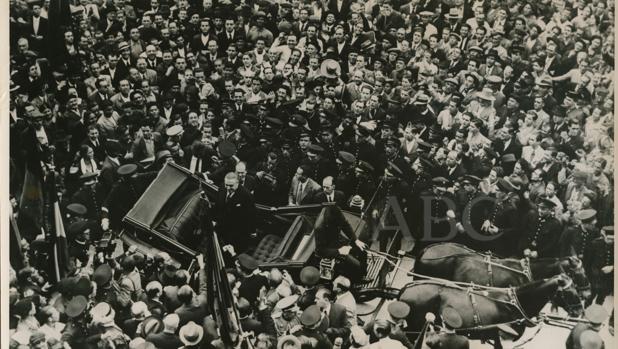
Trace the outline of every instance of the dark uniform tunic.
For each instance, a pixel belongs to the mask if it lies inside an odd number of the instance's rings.
[[[538,253],[538,258],[555,258],[559,257],[559,242],[561,237],[562,229],[560,222],[555,218],[551,217],[540,217],[536,211],[531,211],[524,219],[524,233],[528,235],[521,242],[520,254],[526,249],[529,249]]]
[[[585,255],[583,261],[585,270],[591,284],[592,292],[593,293],[592,297],[597,296],[596,303],[598,304],[602,304],[606,296],[612,294],[614,281],[614,272],[603,273],[602,268],[606,266],[614,266],[614,249],[613,242],[606,241],[604,237],[599,237],[591,242],[590,250],[594,252]]]

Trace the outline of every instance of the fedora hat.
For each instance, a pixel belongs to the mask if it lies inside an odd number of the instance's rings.
[[[341,68],[339,63],[333,59],[327,59],[322,62],[320,69],[320,76],[323,76],[329,79],[333,79],[338,78],[341,74]]]
[[[204,331],[202,327],[198,325],[194,322],[190,321],[181,328],[179,332],[179,336],[182,343],[187,346],[192,346],[198,344],[202,339]]]
[[[301,349],[301,343],[299,339],[296,336],[292,335],[285,335],[287,336],[280,337],[277,344],[277,349],[289,348],[300,349]]]
[[[461,14],[459,12],[457,8],[454,7],[449,10],[449,12],[444,16],[448,19],[457,19],[461,18]]]
[[[491,89],[485,88],[482,91],[477,93],[476,96],[479,98],[490,101],[494,101],[495,99],[495,97],[494,97]]]

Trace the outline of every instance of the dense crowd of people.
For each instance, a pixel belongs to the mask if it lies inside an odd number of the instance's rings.
[[[282,348],[414,348],[414,342],[404,334],[409,307],[400,301],[389,304],[387,317],[363,324],[351,289],[355,278],[343,267],[332,282],[322,283],[318,269],[309,265],[293,278],[286,270],[261,270],[252,253],[260,236],[256,228],[255,203],[277,207],[333,202],[344,210],[362,212],[375,234],[356,236],[343,222],[339,222],[349,241],[337,242],[328,231],[316,238],[316,253],[355,265],[350,253],[377,242],[382,249],[391,235],[379,225],[404,226],[415,253],[432,242],[453,241],[501,256],[537,258],[575,256],[582,261],[592,288],[586,303],[601,304],[613,291],[613,248],[614,2],[601,0],[543,1],[485,0],[73,0],[10,0],[10,191],[13,207],[11,252],[11,345],[16,348],[214,348],[231,347]],[[191,284],[192,276],[165,252],[153,256],[127,245],[121,253],[105,253],[122,227],[122,220],[163,166],[172,161],[222,189],[214,204],[214,225],[226,252],[236,260],[228,272],[243,333],[233,332],[232,343],[223,340],[207,298],[203,257],[199,257],[200,285]],[[61,278],[54,277],[51,248],[59,228],[49,213],[55,199],[59,201],[68,242],[69,262]],[[438,348],[467,346],[465,338],[452,335],[461,322],[455,308],[439,314],[441,326],[425,344]],[[581,336],[595,344],[597,327],[585,325],[566,345],[578,349]]]

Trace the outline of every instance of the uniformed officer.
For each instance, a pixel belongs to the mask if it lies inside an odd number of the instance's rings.
[[[89,303],[86,297],[82,295],[77,295],[70,300],[66,306],[64,312],[69,319],[66,323],[66,325],[62,333],[62,339],[68,343],[72,348],[95,348],[96,346],[92,345],[88,345],[85,341],[89,334],[87,325],[89,324],[90,320],[88,315],[90,315],[84,311],[88,308]]]
[[[343,191],[346,196],[346,199],[352,195],[353,188],[353,180],[355,176],[354,166],[356,162],[356,159],[353,154],[343,151],[339,151],[336,161],[338,174],[336,181],[336,185],[339,190]]]
[[[598,333],[602,325],[608,318],[608,313],[603,307],[597,304],[592,304],[585,310],[584,315],[585,320],[589,321],[588,323],[582,322],[578,323],[571,331],[566,341],[566,349],[581,349],[581,337],[584,332],[591,330]]]
[[[313,348],[318,349],[328,349],[332,348],[332,344],[326,335],[319,330],[320,325],[324,317],[324,314],[320,312],[320,308],[316,305],[312,305],[303,311],[300,317],[300,321],[303,328],[292,333],[298,337],[304,336],[317,341],[317,343],[311,347]]]
[[[599,230],[596,226],[597,221],[596,216],[597,212],[593,209],[585,209],[576,213],[574,217],[574,224],[565,229],[561,243],[561,256],[576,256],[581,260],[587,259],[585,256],[595,252],[590,250],[590,246],[593,241],[600,236]]]
[[[241,273],[242,277],[239,289],[239,296],[248,300],[250,304],[255,305],[257,301],[262,287],[268,288],[268,279],[260,273],[258,261],[251,256],[244,253],[239,254],[236,262],[237,270]]]
[[[400,301],[394,301],[387,305],[387,317],[384,319],[391,323],[391,330],[389,336],[392,339],[401,342],[406,348],[410,349],[414,348],[414,344],[409,339],[405,333],[407,326],[406,318],[410,315],[411,309],[407,303]],[[364,328],[365,332],[369,334],[370,341],[374,342],[378,340],[373,330],[375,322],[373,321],[365,323]]]
[[[425,224],[421,227],[423,240],[419,242],[418,246],[426,246],[431,243],[438,241],[443,241],[446,239],[452,239],[451,232],[451,222],[447,217],[447,213],[455,209],[454,205],[455,203],[453,194],[447,190],[451,184],[449,180],[443,177],[437,177],[432,179],[432,188],[424,191],[419,195],[422,202],[422,209],[424,213],[424,220]],[[452,218],[455,218],[453,213]]]
[[[405,179],[404,171],[396,164],[389,160],[385,169],[382,179],[382,188],[379,189],[374,201],[371,218],[374,224],[375,228],[373,240],[379,239],[379,247],[381,251],[385,251],[389,242],[396,230],[391,229],[387,230],[382,227],[398,227],[403,224],[408,225],[407,214],[411,200],[409,196],[411,191],[409,185]],[[395,201],[398,207],[392,206]],[[399,231],[404,229],[395,229]],[[401,213],[401,217],[397,216]]]
[[[138,166],[134,164],[125,164],[118,168],[117,173],[119,178],[112,188],[101,209],[102,213],[102,225],[104,232],[109,227],[115,230],[120,229],[122,219],[130,210],[141,195],[138,191],[130,177],[136,173]]]
[[[510,177],[498,178],[495,190],[491,197],[496,199],[492,202],[490,201],[484,202],[490,206],[486,208],[488,214],[483,217],[483,222],[479,234],[494,235],[496,238],[486,242],[489,250],[500,256],[508,257],[521,255],[520,247],[521,239],[520,229],[523,211],[517,203],[522,197],[518,194],[521,190],[520,183]]]
[[[588,302],[590,304],[596,295],[596,304],[602,304],[607,296],[613,293],[614,275],[614,226],[607,226],[602,228],[600,236],[591,242],[590,251],[591,251],[583,261],[585,269],[591,284],[592,295]]]
[[[307,146],[306,156],[308,157],[302,162],[308,164],[312,167],[312,171],[309,175],[309,177],[317,181],[320,181],[327,176],[335,176],[337,171],[336,167],[336,163],[327,159],[323,156],[325,149],[319,145],[315,144],[311,144]]]
[[[82,183],[80,189],[75,192],[71,199],[71,203],[79,203],[86,207],[88,213],[84,216],[89,220],[100,221],[102,206],[105,199],[105,194],[101,185],[97,182],[98,174],[95,172],[91,172],[81,176],[80,179]]]
[[[435,331],[430,332],[426,335],[425,342],[428,347],[434,349],[444,348],[445,349],[465,349],[469,348],[469,341],[467,337],[455,333],[455,330],[461,328],[463,321],[460,315],[455,308],[448,306],[443,309],[441,316],[443,326],[440,331],[435,332]]]
[[[320,280],[320,272],[316,267],[312,266],[305,266],[301,271],[299,277],[300,277],[301,285],[305,287],[305,292],[299,297],[298,301],[298,305],[302,311],[311,305],[315,304],[315,296],[318,289],[317,286]]]
[[[300,329],[301,324],[299,314],[299,309],[297,303],[299,296],[297,295],[292,295],[281,299],[277,302],[271,316],[273,320],[275,329],[278,337],[291,334],[293,329],[296,330]]]
[[[555,207],[555,203],[542,194],[537,201],[537,210],[529,213],[524,219],[524,230],[528,235],[525,240],[521,241],[522,245],[521,252],[528,248],[531,252],[531,257],[548,258],[555,258],[559,256],[559,247],[557,243],[561,237],[562,229],[560,222],[554,217],[552,213]]]

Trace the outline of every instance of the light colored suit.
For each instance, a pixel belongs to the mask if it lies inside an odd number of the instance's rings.
[[[288,204],[293,205],[299,205],[309,203],[315,195],[321,191],[321,186],[316,182],[309,177],[305,183],[301,193],[299,190],[300,181],[298,180],[298,176],[294,176],[290,187]]]

